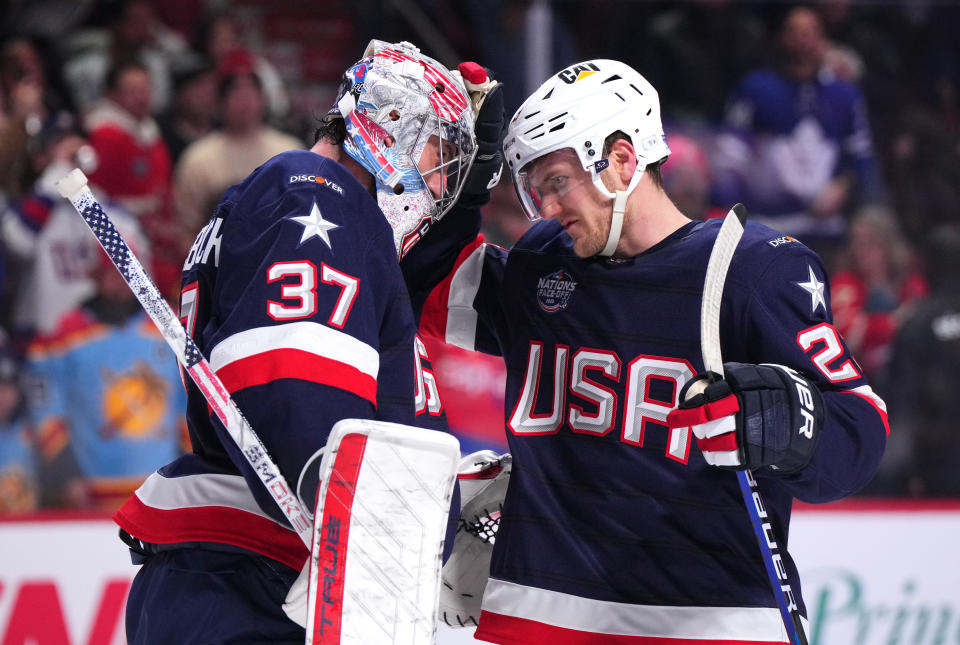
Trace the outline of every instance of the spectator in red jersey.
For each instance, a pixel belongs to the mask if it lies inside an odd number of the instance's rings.
[[[888,360],[899,319],[906,313],[907,306],[928,292],[927,283],[915,265],[915,259],[892,213],[879,205],[861,208],[851,222],[846,249],[838,260],[840,269],[832,277],[833,296],[832,303],[836,326],[869,376],[875,376]]]
[[[107,75],[108,94],[86,115],[85,124],[89,132],[89,140],[98,155],[99,163],[89,180],[138,218],[155,251],[155,279],[163,292],[179,288],[179,267],[182,260],[171,227],[172,221],[170,216],[171,164],[169,153],[156,122],[151,115],[152,87],[148,69],[139,62],[128,60],[115,65]]]

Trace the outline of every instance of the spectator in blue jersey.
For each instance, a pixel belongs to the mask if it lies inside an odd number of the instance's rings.
[[[35,442],[30,427],[21,375],[21,359],[5,343],[0,346],[0,514],[23,513],[36,510],[39,499],[39,491]]]
[[[419,339],[398,262],[420,235],[459,200],[481,200],[493,173],[473,179],[472,166],[477,149],[470,98],[460,78],[410,44],[372,41],[362,59],[344,73],[334,109],[323,119],[312,150],[291,150],[274,156],[226,191],[184,260],[180,313],[184,325],[260,438],[291,491],[295,491],[305,508],[315,509],[320,457],[332,426],[343,418],[374,419],[442,430],[448,426],[423,345]],[[188,383],[187,421],[192,450],[153,473],[115,516],[136,562],[144,563],[132,585],[127,604],[126,633],[130,644],[271,642],[303,643],[306,611],[297,601],[309,575],[308,550],[194,384]]]
[[[720,138],[721,157],[718,179],[721,201],[749,203],[755,216],[786,233],[811,241],[836,244],[845,233],[845,218],[857,205],[881,200],[883,194],[874,153],[865,100],[857,86],[834,75],[824,58],[829,48],[819,15],[811,8],[797,7],[786,13],[777,39],[779,58],[775,67],[756,70],[743,78],[729,97],[725,117],[726,134]]]
[[[786,547],[792,499],[819,504],[847,496],[868,482],[878,466],[888,432],[884,402],[873,392],[832,323],[827,273],[819,257],[797,240],[750,220],[729,267],[718,324],[726,376],[705,386],[700,317],[705,272],[722,220],[691,220],[676,207],[662,187],[661,170],[671,153],[661,122],[658,92],[637,71],[615,60],[592,60],[566,67],[545,81],[514,114],[502,149],[524,211],[537,223],[508,251],[484,242],[479,209],[461,209],[437,223],[403,261],[423,334],[468,348],[502,356],[507,368],[504,423],[513,463],[486,584],[457,590],[482,599],[476,638],[495,643],[744,643],[787,644],[788,636],[740,489],[738,471],[752,470],[800,613],[805,615],[796,565]]]
[[[94,261],[91,270],[93,293],[83,303],[65,313],[51,333],[37,337],[28,349],[28,364],[35,382],[31,410],[42,459],[45,505],[115,510],[152,471],[179,453],[184,433],[182,415],[186,403],[177,365],[164,341],[106,255],[98,250],[99,261]],[[117,213],[115,220],[131,247],[146,261],[149,249],[134,220]]]

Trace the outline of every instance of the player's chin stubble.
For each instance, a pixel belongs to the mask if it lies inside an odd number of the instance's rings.
[[[600,253],[603,249],[606,243],[610,228],[610,222],[609,220],[599,225],[587,226],[581,219],[580,224],[584,230],[574,240],[573,250],[578,257],[585,258],[591,257]]]

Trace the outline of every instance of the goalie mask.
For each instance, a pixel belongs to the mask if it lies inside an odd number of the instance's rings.
[[[474,121],[467,94],[461,80],[438,62],[420,53],[417,48],[406,42],[394,44],[373,40],[368,46],[363,58],[346,71],[339,87],[337,105],[332,112],[344,118],[347,133],[343,150],[374,176],[378,203],[393,230],[398,256],[402,258],[413,244],[426,232],[432,222],[442,217],[455,203],[475,154]]]
[[[600,255],[612,255],[619,240],[626,198],[637,186],[647,165],[658,162],[670,154],[661,122],[658,94],[648,81],[626,64],[611,60],[594,60],[573,65],[552,76],[527,99],[511,119],[504,143],[505,158],[512,173],[519,198],[529,219],[540,220],[543,188],[530,178],[536,161],[555,151],[568,150],[578,161],[602,195],[615,201],[609,240]],[[610,164],[603,154],[604,143],[608,136],[619,131],[628,136],[637,154],[637,170],[626,189],[612,194],[603,184],[601,174]],[[551,186],[557,196],[574,186]]]

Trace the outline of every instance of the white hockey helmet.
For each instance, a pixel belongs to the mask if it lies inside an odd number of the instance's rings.
[[[337,93],[337,104],[331,113],[343,116],[346,127],[345,152],[374,176],[378,203],[394,232],[394,240],[400,258],[424,234],[432,222],[442,217],[455,203],[476,152],[474,121],[467,92],[460,78],[407,42],[393,44],[372,39],[361,59],[345,72]],[[431,167],[421,170],[418,166],[428,142],[435,135],[440,152]],[[442,194],[435,197],[427,186],[427,176],[435,172],[443,173]]]
[[[662,126],[658,94],[653,86],[635,70],[622,62],[599,59],[571,65],[548,79],[520,107],[511,120],[505,139],[504,154],[515,181],[515,186],[527,216],[532,220],[540,219],[539,197],[526,178],[532,162],[554,151],[569,149],[573,151],[601,194],[615,200],[611,235],[601,255],[612,255],[619,238],[626,198],[637,185],[646,166],[664,159],[670,154]],[[603,156],[604,143],[608,136],[619,131],[628,136],[637,154],[637,171],[626,190],[613,194],[603,184],[599,174],[610,164]]]

